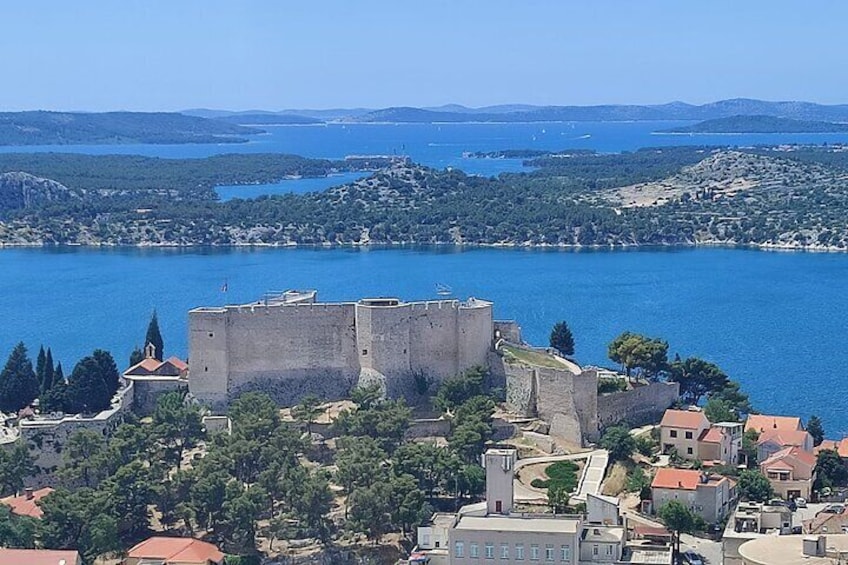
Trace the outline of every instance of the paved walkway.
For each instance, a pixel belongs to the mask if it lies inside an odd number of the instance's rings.
[[[529,458],[518,460],[515,467],[516,475],[521,468],[528,465],[543,463],[551,463],[559,461],[587,459],[578,485],[578,489],[573,498],[585,503],[587,491],[597,495],[600,490],[600,485],[603,479],[608,459],[608,452],[604,450],[597,450],[565,455],[555,455]],[[514,484],[514,500],[518,503],[538,503],[545,504],[548,498],[544,491],[534,489],[524,485],[516,478]]]

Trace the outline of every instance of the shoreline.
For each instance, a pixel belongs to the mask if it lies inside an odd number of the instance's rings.
[[[229,243],[225,244],[203,243],[144,243],[130,244],[104,243],[14,243],[0,242],[0,249],[84,249],[88,250],[107,249],[228,249],[263,249],[267,248],[328,250],[337,249],[356,249],[369,250],[431,247],[435,248],[480,249],[503,249],[529,251],[609,251],[692,250],[700,248],[718,248],[772,252],[829,253],[848,253],[848,248],[832,246],[803,246],[783,244],[752,243],[744,244],[713,241],[672,244],[626,244],[604,245],[497,243],[417,242],[311,243],[282,242],[278,243]]]

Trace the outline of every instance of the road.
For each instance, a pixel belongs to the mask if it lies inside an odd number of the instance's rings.
[[[571,497],[585,503],[587,493],[597,494],[600,490],[601,483],[603,479],[608,461],[608,452],[604,450],[595,450],[575,454],[546,456],[521,459],[515,465],[516,476],[522,467],[540,463],[551,463],[559,461],[588,459],[578,484],[578,491]],[[545,493],[525,485],[516,478],[514,485],[514,501],[520,503],[547,503],[547,497]]]

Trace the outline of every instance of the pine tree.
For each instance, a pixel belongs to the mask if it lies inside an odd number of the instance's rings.
[[[49,390],[55,383],[55,371],[53,361],[52,351],[49,347],[46,352],[45,365],[41,382],[41,389],[43,393]]]
[[[159,361],[163,360],[164,348],[163,339],[161,335],[158,323],[158,319],[156,311],[154,310],[150,321],[148,327],[145,340],[145,344],[152,344],[155,348],[154,356]]]
[[[37,357],[35,373],[37,378],[40,385],[44,382],[44,377],[46,362],[46,356],[45,351],[43,345],[41,345]]]
[[[15,412],[31,404],[39,394],[39,384],[31,361],[28,357],[26,348],[22,342],[16,345],[9,357],[5,366],[0,374],[0,411],[7,412]]]
[[[574,355],[574,341],[572,333],[566,322],[562,321],[555,324],[552,329],[550,337],[550,346],[557,350],[564,356],[570,356]]]

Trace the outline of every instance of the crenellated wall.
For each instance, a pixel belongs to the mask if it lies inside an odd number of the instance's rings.
[[[414,398],[417,394],[416,377],[422,376],[437,383],[475,365],[485,365],[492,346],[493,324],[491,303],[473,299],[467,301],[445,300],[406,303],[395,299],[371,299],[346,303],[322,303],[314,301],[315,293],[289,293],[280,297],[248,305],[196,309],[189,312],[190,391],[200,401],[219,411],[246,390],[266,391],[281,405],[292,405],[309,393],[327,400],[344,398],[358,384],[378,383],[388,396]]]

